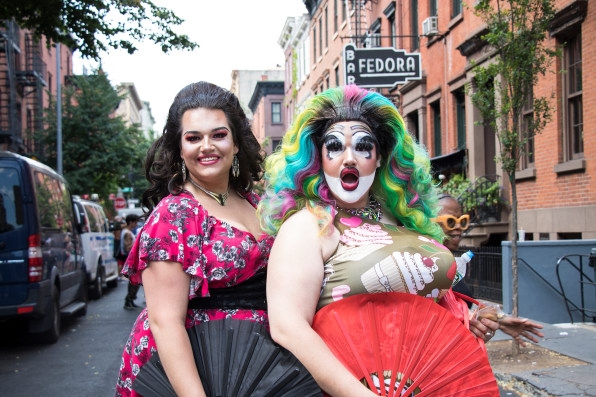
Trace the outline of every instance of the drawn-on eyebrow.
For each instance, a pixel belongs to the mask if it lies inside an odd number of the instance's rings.
[[[372,134],[372,132],[369,127],[365,124],[355,124],[350,127],[351,130],[362,130]]]

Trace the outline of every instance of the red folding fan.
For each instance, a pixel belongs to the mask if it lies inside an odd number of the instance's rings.
[[[382,396],[482,396],[499,396],[498,387],[487,356],[474,336],[452,314],[429,299],[411,294],[392,292],[355,295],[330,304],[316,313],[312,326],[321,336],[331,350],[356,377],[370,389]]]

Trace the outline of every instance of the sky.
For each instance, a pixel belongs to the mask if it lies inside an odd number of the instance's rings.
[[[264,70],[284,68],[284,53],[278,42],[287,18],[301,15],[307,12],[302,0],[153,0],[156,5],[167,7],[186,22],[174,28],[175,32],[188,35],[190,39],[198,43],[200,47],[193,51],[176,51],[166,54],[162,53],[158,46],[148,42],[141,43],[137,52],[132,56],[121,50],[112,50],[101,55],[101,64],[113,86],[123,83],[133,83],[142,101],[148,101],[155,121],[154,129],[158,134],[163,130],[168,110],[177,92],[189,83],[204,80],[230,89],[232,70]],[[74,74],[82,74],[84,66],[89,73],[98,67],[98,62],[74,58]]]

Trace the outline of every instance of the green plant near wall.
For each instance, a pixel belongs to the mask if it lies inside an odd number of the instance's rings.
[[[481,177],[472,182],[461,174],[454,174],[442,187],[443,192],[447,193],[456,198],[461,203],[464,213],[473,213],[477,212],[479,208],[496,207],[508,204],[502,195],[502,187],[498,180],[494,181]]]

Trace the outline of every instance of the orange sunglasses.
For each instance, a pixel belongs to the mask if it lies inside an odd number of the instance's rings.
[[[441,215],[433,219],[433,220],[442,224],[447,230],[451,230],[455,229],[458,225],[462,230],[466,230],[469,226],[470,220],[469,214],[465,214],[458,218],[451,215]]]

